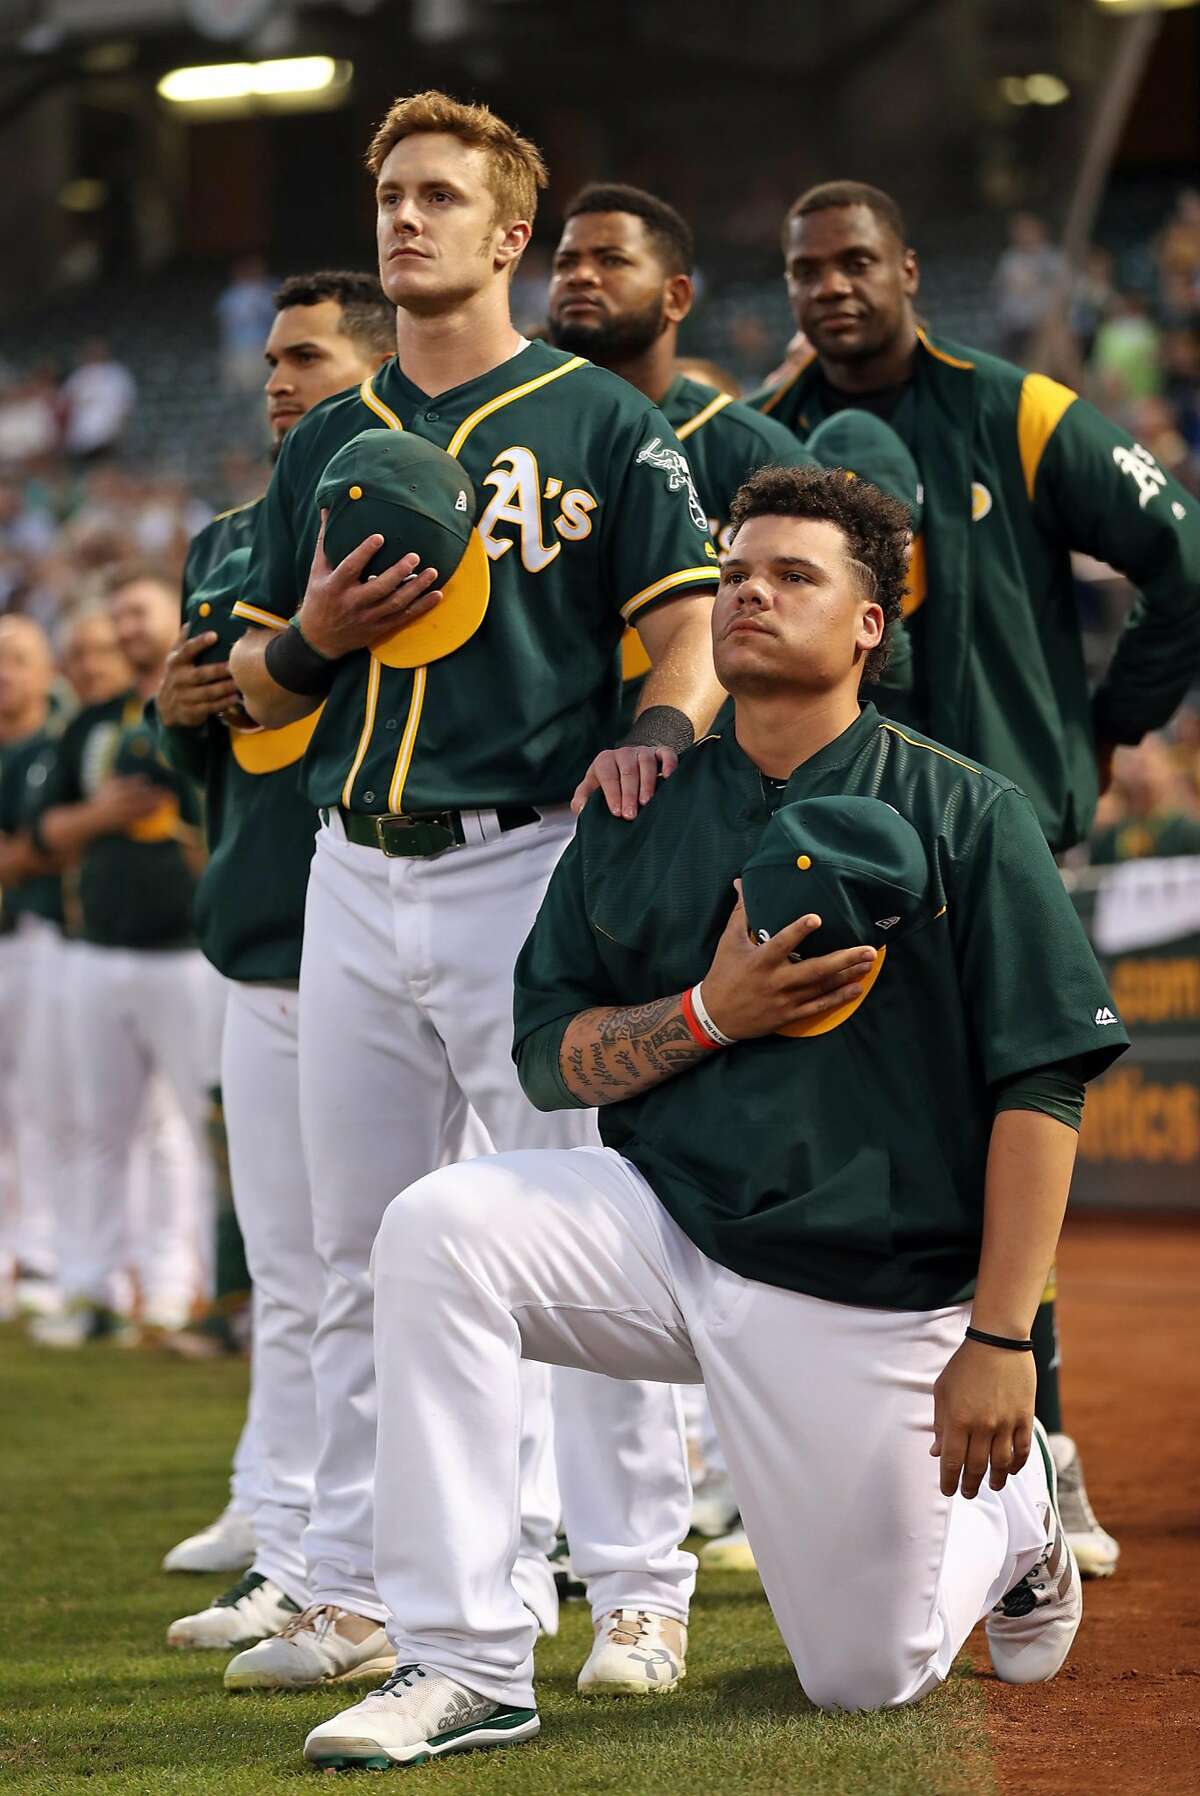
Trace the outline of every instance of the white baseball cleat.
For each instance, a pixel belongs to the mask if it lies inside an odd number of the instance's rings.
[[[730,1572],[754,1572],[758,1570],[744,1527],[738,1526],[722,1538],[713,1540],[701,1549],[698,1556],[700,1566],[703,1570]]]
[[[1090,1505],[1077,1448],[1073,1439],[1066,1434],[1057,1433],[1047,1435],[1058,1476],[1058,1505],[1063,1527],[1083,1577],[1108,1577],[1114,1574],[1120,1553],[1119,1543],[1099,1525]]]
[[[137,1344],[138,1330],[128,1318],[106,1307],[86,1301],[72,1300],[59,1313],[43,1316],[36,1316],[29,1322],[28,1335],[36,1344],[61,1350],[76,1350],[94,1343],[104,1342],[119,1345]]]
[[[254,1560],[256,1545],[251,1519],[231,1504],[205,1528],[181,1541],[165,1555],[161,1570],[172,1573],[235,1573],[248,1570]]]
[[[300,1612],[299,1606],[271,1581],[251,1571],[205,1609],[174,1621],[167,1632],[167,1647],[188,1650],[230,1650],[249,1646],[276,1635]]]
[[[332,1605],[318,1605],[293,1616],[277,1634],[238,1654],[225,1669],[225,1689],[305,1689],[333,1683],[386,1676],[394,1669],[395,1657],[381,1624]]]
[[[305,1758],[325,1770],[385,1769],[392,1765],[415,1765],[456,1752],[513,1744],[533,1738],[541,1727],[536,1710],[507,1707],[477,1695],[444,1674],[419,1665],[397,1666],[382,1687],[354,1706],[315,1728],[305,1741]]]
[[[1041,1683],[1054,1677],[1065,1661],[1079,1627],[1083,1611],[1082,1581],[1058,1511],[1057,1471],[1044,1428],[1034,1420],[1035,1441],[1045,1463],[1050,1493],[1046,1547],[1032,1569],[995,1605],[984,1626],[994,1671],[1001,1680],[1013,1684]]]
[[[691,1514],[691,1530],[708,1538],[722,1537],[738,1525],[739,1517],[738,1503],[730,1480],[725,1473],[706,1478],[695,1486]]]
[[[664,1694],[676,1689],[686,1675],[687,1626],[674,1618],[647,1611],[621,1609],[604,1616],[597,1625],[593,1647],[576,1683],[580,1696]]]

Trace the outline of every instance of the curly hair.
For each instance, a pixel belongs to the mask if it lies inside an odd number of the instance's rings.
[[[887,666],[892,628],[900,617],[902,597],[907,584],[911,521],[904,505],[846,469],[766,466],[753,473],[734,495],[729,513],[732,536],[750,519],[766,515],[807,519],[834,524],[844,536],[847,556],[866,595],[883,609],[885,629],[881,644],[867,655],[863,672],[864,682],[876,682]]]

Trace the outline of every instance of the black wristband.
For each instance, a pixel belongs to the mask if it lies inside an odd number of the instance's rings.
[[[303,635],[297,619],[293,618],[288,627],[275,633],[266,647],[264,662],[267,671],[275,682],[286,690],[304,696],[323,695],[331,689],[337,674],[338,662],[325,656],[312,646]]]
[[[991,1347],[1011,1351],[1033,1352],[1034,1346],[1032,1339],[1016,1339],[997,1336],[968,1326],[965,1332],[967,1339]]]
[[[621,746],[635,746],[666,747],[681,755],[693,745],[695,738],[694,725],[682,710],[668,705],[656,705],[650,707],[636,718],[627,736]]]

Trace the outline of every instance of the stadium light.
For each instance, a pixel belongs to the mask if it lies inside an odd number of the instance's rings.
[[[1115,14],[1133,14],[1159,11],[1180,10],[1200,4],[1200,0],[1094,0],[1100,11]]]
[[[1001,78],[998,84],[1002,98],[1012,106],[1021,107],[1028,105],[1054,106],[1062,103],[1070,97],[1070,87],[1059,77],[1049,73],[1034,73],[1027,76],[1008,76]]]
[[[324,55],[175,68],[157,82],[157,94],[173,105],[202,109],[251,110],[258,101],[311,103],[339,98],[349,84],[353,66]]]

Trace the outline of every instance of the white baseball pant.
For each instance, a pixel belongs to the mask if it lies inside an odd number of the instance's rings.
[[[64,1025],[68,1002],[69,950],[60,929],[40,916],[24,914],[15,933],[0,940],[0,1138],[7,1139],[8,1197],[0,1200],[3,1233],[0,1254],[47,1277],[55,1272],[57,1218],[73,1177],[75,1142],[74,1093],[64,1063]]]
[[[494,812],[466,813],[469,843],[434,859],[387,858],[374,848],[348,843],[336,812],[319,832],[309,886],[301,983],[300,1090],[316,1246],[327,1276],[313,1351],[320,1444],[313,1515],[306,1540],[311,1600],[385,1618],[373,1573],[375,1413],[370,1252],[390,1200],[447,1157],[443,1120],[456,1100],[469,1102],[497,1149],[571,1146],[596,1140],[592,1112],[539,1114],[523,1096],[512,1061],[512,968],[573,825],[563,806],[533,825],[501,834]],[[678,1548],[687,1527],[690,1499],[678,1396],[668,1389],[637,1390],[567,1371],[555,1379],[555,1437],[563,1513],[576,1565],[593,1578],[592,1600],[607,1609],[631,1602],[684,1618],[694,1581],[695,1559]],[[530,1365],[523,1379],[522,1538],[516,1581],[536,1612],[554,1604],[545,1555],[553,1540],[558,1504],[550,1482],[548,1374]],[[463,1488],[481,1489],[468,1455],[458,1471]]]
[[[219,979],[198,950],[149,951],[102,947],[80,942],[73,949],[74,1063],[79,1105],[79,1177],[64,1229],[61,1282],[65,1297],[123,1306],[127,1269],[136,1265],[142,1278],[143,1313],[151,1320],[176,1316],[211,1286],[214,1226],[211,1159],[207,1139],[209,1093],[217,1078],[217,1043],[222,999]],[[171,1139],[171,1121],[155,1109],[165,1101],[154,1093],[157,1074],[182,1114],[189,1137],[183,1154]],[[146,1118],[148,1162],[135,1177],[134,1142]]]
[[[942,1497],[931,1446],[934,1381],[963,1338],[970,1306],[904,1313],[834,1304],[745,1278],[705,1257],[674,1223],[636,1169],[610,1149],[510,1153],[433,1173],[390,1206],[374,1254],[379,1405],[376,1571],[400,1662],[421,1661],[496,1702],[531,1707],[534,1629],[508,1581],[518,1533],[514,1436],[520,1356],[633,1378],[705,1383],[767,1597],[807,1695],[822,1708],[873,1709],[914,1702],[943,1680],[972,1628],[1034,1563],[1045,1544],[1046,1478],[1038,1452],[1000,1493],[985,1486],[974,1500]]]
[[[301,1144],[298,1069],[298,992],[283,986],[229,981],[227,987],[221,1078],[233,1193],[254,1289],[253,1376],[253,1448],[258,1487],[253,1516],[257,1550],[253,1569],[277,1584],[303,1608],[307,1601],[308,1582],[302,1542],[311,1509],[316,1451],[316,1424],[311,1355],[323,1278],[313,1245],[311,1201]]]

